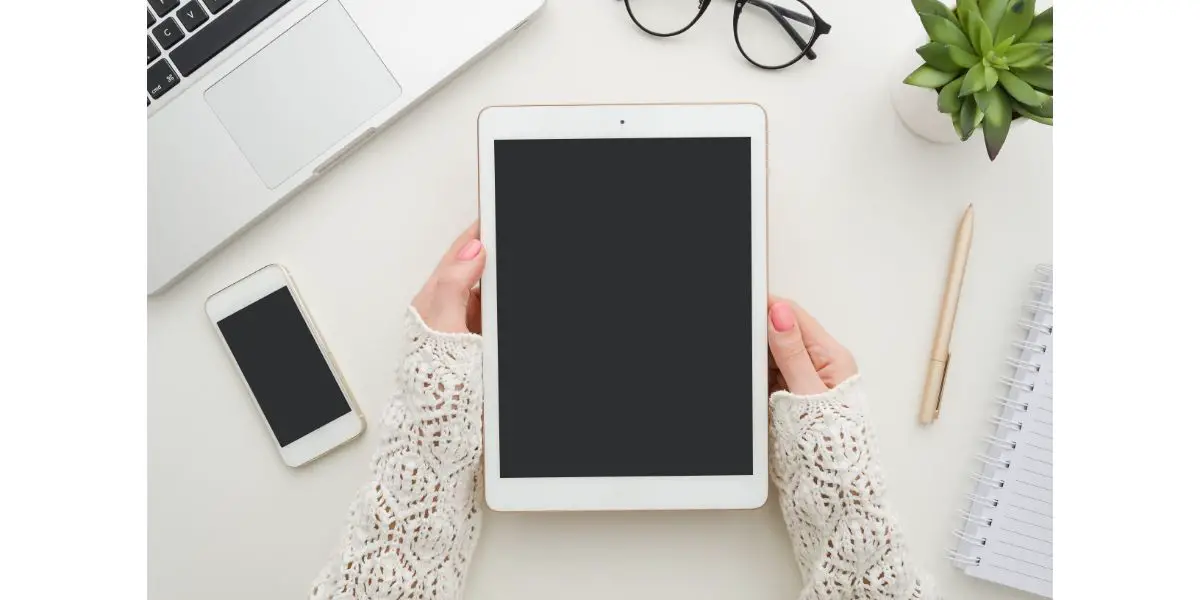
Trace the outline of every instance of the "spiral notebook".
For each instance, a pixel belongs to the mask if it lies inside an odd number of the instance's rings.
[[[1018,323],[1023,335],[1012,344],[1012,352],[1006,360],[1007,374],[999,379],[1004,392],[994,398],[998,413],[989,420],[995,429],[985,437],[986,449],[977,456],[979,468],[973,477],[977,484],[962,515],[964,522],[957,534],[959,542],[950,558],[969,575],[1046,597],[1052,598],[1052,491],[1053,406],[1052,401],[1053,334],[1052,317],[1052,266],[1040,265],[1030,286],[1030,298],[1023,306],[1023,314]]]

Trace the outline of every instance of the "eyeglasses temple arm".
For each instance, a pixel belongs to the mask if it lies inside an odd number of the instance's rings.
[[[747,3],[766,9],[768,5],[783,16],[810,26],[815,26],[814,20],[806,16],[776,4],[762,0],[747,0]]]
[[[803,39],[791,24],[784,19],[784,15],[808,25],[815,25],[812,19],[790,10],[762,0],[747,0],[748,3],[761,8],[770,13],[810,60],[816,60],[816,54],[810,49],[807,41]]]

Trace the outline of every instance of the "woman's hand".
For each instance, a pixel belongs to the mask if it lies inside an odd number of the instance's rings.
[[[796,395],[819,394],[833,388],[858,372],[858,367],[851,353],[826,332],[814,318],[792,301],[772,296],[769,300],[769,328],[768,339],[770,352],[769,377],[769,388],[772,393],[781,389],[785,389]]]
[[[480,333],[480,298],[478,284],[484,268],[486,254],[479,239],[479,222],[476,221],[454,241],[426,283],[413,300],[412,305],[431,330],[447,333]]]
[[[772,441],[770,445],[771,475],[800,572],[806,581],[806,598],[817,596],[873,600],[896,599],[941,600],[931,581],[914,566],[915,558],[905,547],[896,518],[890,512],[861,385],[853,380],[858,368],[850,352],[829,335],[813,317],[789,300],[773,297],[769,299],[768,344],[777,368],[771,372],[772,387],[784,388],[799,397],[782,395],[770,401]]]

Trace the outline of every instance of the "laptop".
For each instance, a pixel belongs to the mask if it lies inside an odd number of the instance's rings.
[[[148,211],[148,294],[164,291],[226,243],[321,174],[455,74],[517,30],[540,9],[545,0],[147,0]]]

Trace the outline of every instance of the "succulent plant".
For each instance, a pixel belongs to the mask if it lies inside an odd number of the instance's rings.
[[[1007,136],[1013,119],[1026,118],[1052,126],[1053,114],[1053,6],[1035,16],[1035,0],[957,0],[953,10],[938,0],[911,0],[931,41],[916,50],[925,62],[904,80],[906,84],[937,90],[937,110],[949,115],[960,138],[965,141],[978,129],[982,128],[990,160],[995,160]]]

